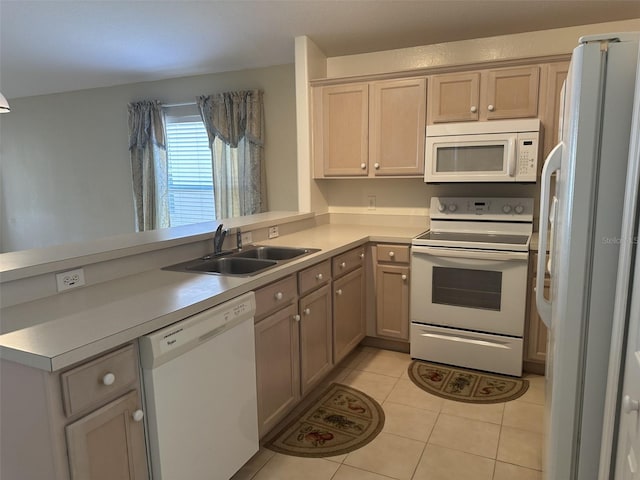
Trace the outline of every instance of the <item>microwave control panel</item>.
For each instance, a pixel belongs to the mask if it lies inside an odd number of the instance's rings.
[[[530,181],[535,182],[537,174],[538,144],[538,138],[539,136],[537,132],[527,132],[525,133],[519,133],[517,140],[518,144],[517,149],[517,170],[516,175],[518,181]]]

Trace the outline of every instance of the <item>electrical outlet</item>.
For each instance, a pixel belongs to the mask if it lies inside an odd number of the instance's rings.
[[[278,226],[271,226],[273,227],[269,227],[268,234],[268,238],[270,239],[275,238],[279,236]]]
[[[368,210],[375,210],[376,208],[376,196],[374,195],[369,195],[367,196],[368,206]]]
[[[243,245],[250,244],[252,241],[252,233],[250,232],[245,232],[241,234],[241,240]]]
[[[81,268],[72,270],[56,274],[57,291],[59,292],[71,289],[85,285],[84,270]]]

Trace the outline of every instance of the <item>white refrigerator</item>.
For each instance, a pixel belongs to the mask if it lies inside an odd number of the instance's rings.
[[[621,343],[625,328],[623,318],[614,321],[614,310],[620,312],[627,299],[623,277],[628,276],[629,265],[619,266],[630,140],[639,133],[632,129],[634,96],[638,95],[637,74],[639,32],[582,37],[574,51],[564,91],[560,141],[546,160],[542,174],[536,302],[540,316],[549,329],[546,376],[545,444],[543,454],[543,477],[548,480],[610,479],[610,458],[616,446],[616,422]],[[551,274],[551,300],[543,298],[545,270]],[[548,245],[548,260],[543,254]]]

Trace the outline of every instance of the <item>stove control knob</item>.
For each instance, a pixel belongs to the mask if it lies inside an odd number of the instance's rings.
[[[451,212],[455,212],[457,209],[457,205],[455,204],[452,204],[448,205],[448,210]]]
[[[508,214],[512,211],[512,206],[508,204],[504,204],[502,208],[503,213]]]
[[[516,205],[514,209],[516,214],[522,214],[524,211],[524,206],[522,205]]]
[[[438,207],[439,212],[445,212],[447,208],[447,207],[444,203],[440,203]]]

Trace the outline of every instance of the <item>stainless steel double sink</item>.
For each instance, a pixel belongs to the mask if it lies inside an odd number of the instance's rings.
[[[319,251],[319,249],[314,249],[291,247],[267,246],[254,245],[243,249],[223,252],[217,255],[210,255],[163,268],[166,270],[232,276],[251,276],[262,272],[268,269],[306,255]]]

